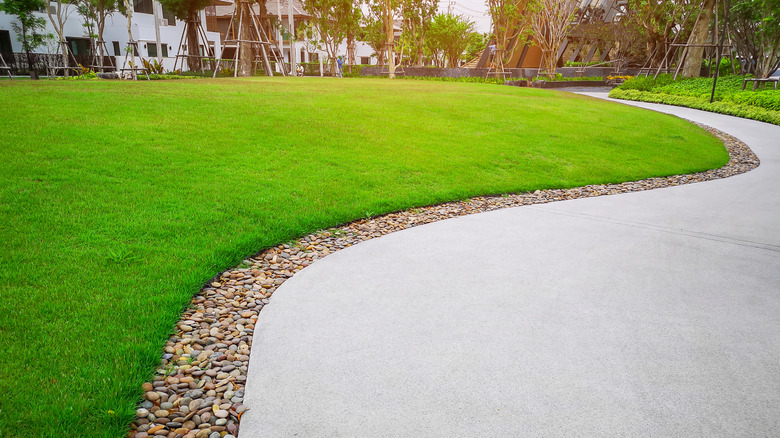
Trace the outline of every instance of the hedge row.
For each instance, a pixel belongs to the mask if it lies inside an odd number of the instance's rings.
[[[680,96],[635,90],[625,90],[617,88],[611,91],[609,95],[611,98],[665,104],[686,107],[740,117],[757,120],[778,125],[780,125],[780,111],[776,111],[756,106],[729,101],[716,101],[711,103],[707,100],[695,97],[687,96]]]

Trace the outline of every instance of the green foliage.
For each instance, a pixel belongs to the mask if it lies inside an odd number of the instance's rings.
[[[464,56],[464,60],[469,61],[479,56],[485,49],[490,39],[490,34],[486,33],[472,32],[468,37],[468,44],[466,48]]]
[[[713,79],[709,78],[693,78],[674,81],[671,75],[660,75],[655,82],[652,78],[638,77],[626,81],[619,88],[624,91],[633,90],[658,94],[687,97],[709,102],[712,90]],[[780,111],[780,90],[766,89],[767,88],[752,91],[752,85],[749,84],[746,90],[742,90],[743,81],[745,77],[731,75],[718,78],[714,97],[715,101],[738,104],[744,106],[753,106],[772,111]]]
[[[16,16],[16,21],[11,24],[17,35],[18,41],[22,43],[23,49],[28,54],[45,43],[48,34],[41,33],[46,27],[46,20],[33,14],[45,8],[47,4],[42,0],[3,0],[0,4],[0,10],[10,15]]]
[[[624,90],[630,90],[649,91],[658,86],[666,85],[674,81],[672,74],[662,74],[655,78],[651,76],[638,76],[624,81],[620,88]]]
[[[422,65],[425,39],[438,5],[437,0],[401,0],[400,4],[402,23],[402,29],[401,36],[399,40],[399,52],[406,57],[406,64],[413,65]]]
[[[304,11],[311,15],[309,22],[310,30],[307,34],[307,40],[317,47],[321,47],[326,51],[331,62],[331,69],[335,74],[336,65],[337,51],[340,45],[348,35],[358,35],[361,11],[352,0],[308,0],[303,3]]]
[[[759,77],[765,77],[772,73],[780,64],[780,0],[735,0],[732,6],[730,24],[734,30],[737,50],[742,58],[748,62],[749,72],[754,72]]]
[[[450,13],[444,14],[440,13],[435,15],[428,32],[428,37],[426,44],[432,52],[439,52],[443,54],[447,61],[447,66],[453,68],[458,66],[461,56],[469,44],[469,37],[472,33],[474,28],[474,23],[462,17]]]
[[[564,67],[575,67],[590,66],[595,65],[601,63],[598,61],[584,62],[568,61],[564,63]]]
[[[723,77],[732,75],[732,64],[731,59],[727,58],[722,58],[720,61],[718,76]],[[713,67],[716,64],[717,60],[713,59],[711,62],[709,59],[702,59],[702,76],[710,76],[714,73],[711,69],[711,63]],[[739,65],[738,63],[734,65],[735,72],[739,73]]]
[[[141,58],[143,66],[149,74],[164,74],[164,69],[163,64],[156,59],[152,59],[151,61]]]
[[[600,76],[593,76],[571,77],[564,77],[558,72],[555,77],[551,79],[547,77],[544,77],[543,81],[554,82],[581,81],[604,81],[604,77]]]
[[[165,73],[167,74],[149,74],[149,78],[152,80],[168,80],[189,79],[194,79],[200,76],[185,76],[177,74]],[[141,76],[141,80],[145,78],[144,76]]]
[[[608,94],[612,98],[665,104],[686,107],[757,120],[780,125],[780,111],[768,109],[753,104],[760,104],[776,108],[780,107],[780,98],[766,98],[741,96],[734,98],[745,102],[725,101],[715,101],[711,104],[708,99],[684,95],[675,95],[635,90],[624,90],[620,88],[615,88]]]
[[[198,11],[200,11],[211,4],[211,0],[160,0],[160,3],[177,18],[182,20],[186,20],[190,17],[196,16]]]
[[[506,81],[525,80],[521,78],[509,78],[505,79],[498,77],[490,77],[486,78],[481,76],[469,77],[446,77],[424,76],[398,76],[399,79],[421,80],[425,81],[446,82],[469,83],[500,84],[501,85]]]

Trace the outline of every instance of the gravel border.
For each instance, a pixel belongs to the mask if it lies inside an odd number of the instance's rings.
[[[413,209],[360,220],[338,227],[308,235],[288,244],[274,246],[244,261],[243,266],[228,270],[220,274],[191,299],[189,308],[182,315],[175,334],[166,342],[161,360],[153,381],[144,383],[144,394],[128,437],[135,438],[162,436],[169,438],[236,438],[238,434],[241,415],[247,408],[242,404],[254,328],[260,311],[277,288],[294,274],[315,261],[336,251],[385,234],[449,218],[522,205],[539,204],[563,200],[640,191],[718,179],[740,174],[758,167],[759,159],[746,144],[718,130],[698,124],[723,141],[731,159],[723,168],[687,175],[680,175],[615,184],[593,185],[569,189],[539,190],[534,192],[499,196],[487,196]]]

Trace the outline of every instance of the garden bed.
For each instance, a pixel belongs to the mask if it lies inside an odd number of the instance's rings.
[[[675,105],[740,117],[780,125],[780,90],[767,89],[751,90],[741,90],[744,76],[726,76],[718,80],[713,101],[710,102],[713,80],[709,78],[700,78],[675,80],[669,75],[661,75],[657,78],[649,77],[638,77],[628,80],[624,84],[610,92],[611,98]]]
[[[607,85],[607,81],[603,80],[573,80],[557,81],[535,80],[529,83],[530,87],[535,88],[546,88],[550,89],[574,87],[603,87]]]

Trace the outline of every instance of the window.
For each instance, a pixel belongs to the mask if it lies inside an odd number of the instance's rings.
[[[139,13],[153,14],[153,0],[134,0],[134,12]]]
[[[79,38],[65,37],[68,43],[72,52],[74,56],[85,55],[90,55],[90,40],[87,38]]]
[[[161,45],[161,51],[162,57],[168,57],[168,45],[164,43],[162,44]]]
[[[370,65],[370,57],[368,57],[362,56],[364,57],[360,57],[360,63],[363,65]]]
[[[146,44],[147,48],[148,56],[151,57],[157,57],[157,46],[156,42],[147,42]]]
[[[176,24],[176,18],[174,14],[163,6],[162,7],[162,18],[166,20],[169,26],[175,26]]]
[[[120,56],[122,55],[119,43],[118,41],[113,41],[112,43],[114,52],[114,56]]]
[[[13,51],[12,45],[11,43],[10,32],[6,30],[0,30],[0,52],[7,53],[12,53]]]

